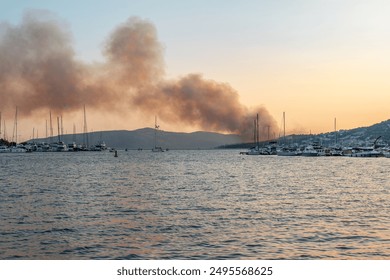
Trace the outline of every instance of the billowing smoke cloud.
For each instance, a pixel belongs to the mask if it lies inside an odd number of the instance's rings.
[[[108,70],[111,74],[115,74],[114,78],[122,85],[139,88],[150,84],[161,79],[164,73],[163,66],[162,47],[158,41],[157,37],[157,33],[154,27],[151,23],[135,18],[130,18],[127,22],[121,25],[114,30],[108,39],[105,50],[105,54],[108,59]]]
[[[253,131],[253,121],[258,112],[260,116],[259,122],[261,127],[269,127],[275,132],[276,124],[265,108],[260,107],[250,110],[240,103],[238,93],[231,87],[228,84],[218,83],[212,80],[203,79],[201,75],[197,74],[190,74],[176,81],[164,81],[153,87],[142,89],[133,96],[132,100],[135,107],[150,114],[158,112],[158,115],[165,120],[176,123],[181,122],[188,124],[197,126],[207,130],[216,131],[224,131],[238,133],[246,137],[244,138],[252,137]],[[266,135],[262,135],[263,140],[267,138]]]
[[[26,13],[20,26],[12,26],[4,23],[0,25],[0,109],[18,105],[22,114],[29,115],[41,110],[52,110],[58,113],[77,111],[85,104],[91,109],[105,110],[119,114],[135,109],[149,115],[157,115],[166,122],[174,122],[179,124],[196,126],[206,130],[237,133],[250,136],[253,129],[253,117],[260,112],[260,126],[270,128],[273,132],[277,131],[275,122],[265,108],[252,109],[251,111],[239,102],[237,92],[227,84],[204,79],[200,74],[191,74],[176,80],[164,80],[164,70],[163,49],[158,40],[155,27],[147,21],[136,18],[132,18],[115,29],[109,37],[104,48],[105,62],[98,64],[87,64],[77,59],[71,43],[71,35],[66,26],[49,14]]]
[[[86,68],[75,60],[74,52],[70,43],[70,34],[57,22],[48,17],[44,20],[38,20],[33,14],[26,14],[20,26],[16,27],[5,25],[1,26],[0,45],[0,74],[1,98],[3,106],[18,105],[23,113],[28,114],[39,108],[51,108],[55,110],[63,108],[73,109],[74,104],[84,102],[86,98],[84,89],[83,78],[86,73]]]

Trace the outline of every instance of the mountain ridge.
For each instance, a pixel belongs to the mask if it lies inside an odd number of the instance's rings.
[[[384,145],[390,145],[390,119],[368,126],[349,129],[343,129],[336,131],[317,134],[294,134],[288,135],[284,138],[279,138],[281,142],[291,144],[300,144],[305,145],[313,142],[317,142],[327,146],[337,145],[350,146],[359,146],[372,145],[377,140]],[[251,147],[255,144],[252,142],[250,143],[242,143],[230,145],[223,148],[247,148]],[[269,141],[264,141],[261,143],[268,142]]]
[[[214,132],[201,131],[189,132],[174,132],[157,130],[157,141],[156,146],[160,146],[164,149],[202,149],[225,148],[245,148],[250,147],[253,143],[243,142],[239,135],[233,134],[225,134]],[[343,129],[336,132],[330,132],[311,135],[290,135],[286,136],[285,141],[302,142],[315,140],[325,144],[331,144],[337,141],[345,145],[368,143],[373,143],[376,138],[380,137],[380,141],[385,143],[390,144],[390,119],[368,126],[349,129]],[[101,131],[91,132],[87,133],[88,137],[89,146],[97,144],[99,141],[103,141],[110,147],[121,149],[151,149],[154,147],[155,129],[147,127],[133,130],[121,130]],[[75,142],[78,144],[84,144],[84,133],[70,134],[60,136],[62,141],[69,143]],[[52,137],[35,139],[27,141],[44,142],[55,142],[59,140],[57,135]]]
[[[213,132],[198,131],[194,132],[173,132],[158,130],[157,132],[157,141],[156,146],[160,146],[164,149],[211,149],[223,145],[228,145],[238,143],[241,141],[240,136],[233,134],[224,134]],[[89,145],[88,146],[94,145],[101,141],[105,142],[107,146],[119,149],[151,149],[154,147],[155,137],[155,129],[146,127],[134,130],[116,130],[91,132],[87,133]],[[60,136],[61,141],[68,143],[76,142],[78,144],[86,144],[84,138],[85,133],[80,133],[76,134],[69,134]],[[32,140],[36,142],[55,142],[59,140],[59,136],[54,136],[54,137],[34,139]]]

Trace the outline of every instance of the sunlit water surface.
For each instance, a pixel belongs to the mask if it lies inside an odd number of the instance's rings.
[[[307,158],[303,157],[243,156],[238,151],[224,150],[206,151],[171,151],[163,153],[153,153],[149,151],[119,151],[118,159],[108,152],[0,154],[0,259],[390,259],[390,159],[383,158],[369,159],[337,157]]]

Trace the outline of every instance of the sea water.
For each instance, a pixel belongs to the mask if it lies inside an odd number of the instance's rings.
[[[91,152],[0,154],[0,259],[215,259],[390,259],[390,158],[313,157],[241,156],[238,150],[172,151],[154,154],[150,151],[119,151],[117,159],[111,152]]]

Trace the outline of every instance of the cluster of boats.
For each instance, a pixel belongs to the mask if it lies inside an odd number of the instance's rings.
[[[288,145],[286,143],[278,145],[278,142],[273,142],[264,147],[260,147],[259,140],[259,122],[258,115],[254,121],[254,142],[256,145],[245,152],[241,152],[240,154],[251,155],[267,155],[290,156],[303,156],[307,157],[330,156],[368,157],[385,157],[390,158],[390,145],[377,145],[377,142],[382,136],[377,137],[374,142],[373,145],[361,147],[345,147],[336,144],[331,147],[325,147],[319,144],[319,142],[314,142],[309,145],[299,146],[298,144]],[[286,139],[285,134],[285,113],[283,113],[283,119],[284,135],[282,139]],[[336,118],[335,120],[335,132],[336,130]]]
[[[71,144],[66,144],[62,141],[51,143],[44,143],[46,142],[34,143],[36,142],[30,143],[18,144],[14,146],[9,147],[4,145],[0,147],[0,153],[15,153],[38,152],[62,152],[75,151],[73,152],[80,151],[103,151],[108,149],[104,141],[100,141],[98,144],[88,147],[85,145],[78,145],[74,142],[70,143]]]
[[[390,158],[390,146],[382,147],[371,146],[369,147],[343,147],[339,146],[335,147],[324,147],[315,143],[302,147],[292,146],[288,146],[278,147],[275,145],[271,145],[263,148],[256,146],[251,148],[245,152],[241,152],[241,154],[250,155],[266,155],[289,156],[303,156],[307,157],[328,156],[338,156],[361,157],[385,157]]]

